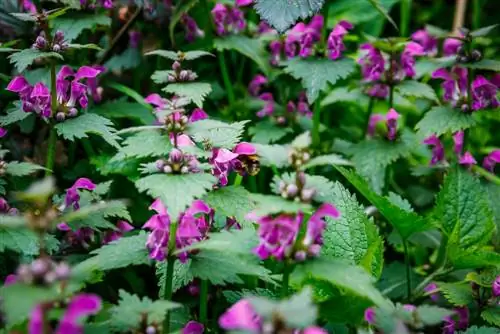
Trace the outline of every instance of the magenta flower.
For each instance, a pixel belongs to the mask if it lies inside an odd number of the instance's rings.
[[[234,147],[232,151],[224,148],[217,148],[213,149],[212,156],[209,160],[209,163],[213,165],[213,169],[212,173],[219,179],[219,183],[223,186],[227,185],[228,181],[228,174],[233,170],[243,176],[247,175],[245,164],[248,156],[252,156],[257,154],[256,148],[252,144],[245,142],[241,142]]]
[[[368,43],[360,45],[360,50],[366,50],[364,56],[359,59],[358,62],[361,66],[361,69],[364,80],[371,81],[375,81],[379,80],[384,72],[385,62],[384,58],[381,52],[372,45]]]
[[[464,329],[468,327],[469,321],[469,312],[467,307],[459,307],[454,309],[455,314],[450,316],[446,316],[443,320],[444,320],[443,334],[453,334],[457,330]]]
[[[211,12],[212,16],[213,19],[216,26],[216,33],[220,36],[225,35],[226,33],[226,27],[225,27],[228,14],[228,12],[227,7],[220,3],[217,3]]]
[[[262,318],[255,311],[249,301],[242,299],[236,303],[229,308],[225,313],[220,316],[219,321],[219,326],[224,329],[229,331],[234,330],[240,330],[249,331],[253,333],[259,333],[261,330],[262,322]]]
[[[348,33],[348,30],[352,30],[353,26],[350,22],[342,20],[333,29],[328,38],[327,43],[327,47],[328,57],[333,60],[335,60],[341,57],[342,53],[345,49],[345,44],[344,46],[343,40],[344,36]]]
[[[92,9],[95,8],[96,4],[99,4],[102,8],[106,9],[110,9],[113,8],[113,0],[95,0],[95,4],[92,0],[80,0],[80,3],[83,8],[87,8],[87,7]]]
[[[443,47],[443,52],[444,56],[453,56],[457,54],[458,50],[462,44],[462,41],[459,40],[454,38],[448,38],[444,40]]]
[[[388,113],[384,115],[380,114],[374,114],[370,116],[367,132],[368,136],[374,136],[376,133],[376,128],[378,123],[385,121],[387,132],[387,138],[391,141],[395,140],[397,135],[397,127],[398,125],[397,121],[400,117],[400,113],[397,113],[395,109],[391,108]]]
[[[80,196],[78,192],[79,189],[85,189],[90,191],[94,190],[96,186],[90,179],[86,178],[79,178],[73,185],[72,187],[68,188],[66,192],[65,203],[65,207],[73,205],[73,210],[78,210],[80,206],[79,205]]]
[[[26,79],[21,76],[17,76],[10,81],[6,89],[10,91],[18,94],[21,101],[22,108],[24,112],[34,112],[45,118],[50,117],[51,113],[50,90],[42,83],[37,83],[34,87],[30,85]]]
[[[498,107],[500,105],[497,98],[497,86],[492,83],[482,76],[478,75],[471,85],[473,101],[472,104],[472,109],[475,110],[485,109]]]
[[[103,88],[99,86],[97,77],[92,77],[87,79],[87,81],[88,93],[91,95],[94,102],[99,103],[102,99]],[[100,73],[104,73],[106,70],[105,66],[97,65],[91,66],[96,70],[100,71]]]
[[[372,307],[368,308],[367,308],[364,313],[364,318],[366,322],[373,325],[375,322],[375,316],[376,318],[375,309]]]
[[[220,3],[217,3],[211,12],[216,28],[217,35],[221,36],[226,35],[231,32],[237,33],[245,29],[246,23],[243,12],[237,7],[232,7],[226,6]]]
[[[453,135],[454,147],[454,153],[458,156],[460,156],[461,155],[463,150],[464,136],[464,132],[462,131],[458,131]]]
[[[196,199],[187,210],[179,215],[178,224],[176,235],[176,248],[181,249],[203,239],[208,231],[211,224],[212,216],[212,211],[205,202]],[[170,232],[171,218],[162,202],[158,197],[149,208],[157,212],[142,227],[151,230],[146,243],[149,252],[150,258],[160,261],[164,260],[168,254],[168,245]],[[182,252],[179,256],[180,261],[184,263],[188,260],[188,252]],[[205,215],[210,215],[207,221]]]
[[[195,108],[192,112],[189,118],[189,122],[195,122],[201,120],[207,119],[208,117],[208,115],[203,109],[199,108]]]
[[[259,95],[263,85],[267,84],[268,83],[268,79],[263,75],[259,74],[257,74],[252,80],[249,84],[248,89],[250,95],[253,96],[257,96]]]
[[[181,19],[181,23],[184,27],[185,33],[185,37],[186,41],[191,42],[198,38],[203,38],[205,35],[204,31],[199,28],[195,20],[190,16],[184,13]]]
[[[260,35],[267,34],[277,34],[277,31],[272,28],[266,21],[260,21],[258,25],[257,33]]]
[[[321,32],[324,23],[324,19],[322,15],[316,15],[312,17],[310,22],[306,27],[303,32],[300,39],[300,45],[299,56],[303,58],[309,57],[312,53],[313,48],[314,44],[320,40],[321,36]]]
[[[57,334],[83,334],[83,327],[80,321],[85,316],[97,314],[102,307],[101,300],[99,296],[92,294],[79,294],[72,298],[65,312],[60,320],[57,328],[54,333]],[[44,313],[42,309],[43,306],[38,305],[32,310],[29,323],[29,334],[41,334],[45,333],[44,327]]]
[[[13,274],[9,274],[6,278],[4,282],[4,286],[10,285],[16,283],[17,281],[17,276]]]
[[[274,103],[275,105],[274,98],[272,94],[273,93],[265,92],[267,93],[262,93],[259,97],[260,100],[266,101],[266,103],[263,108],[256,113],[258,117],[262,118],[266,116],[271,116],[274,112]]]
[[[429,56],[434,56],[437,54],[438,48],[438,39],[431,35],[430,35],[428,31],[424,28],[425,29],[418,30],[414,32],[411,36],[412,40],[416,42],[421,45],[425,53]]]
[[[235,0],[235,5],[241,7],[251,5],[253,2],[253,0]]]
[[[405,47],[404,51],[402,52],[400,61],[404,71],[407,77],[413,78],[415,75],[415,56],[422,56],[426,54],[423,48],[420,44],[413,42],[409,42]]]
[[[165,98],[163,98],[158,94],[154,93],[149,95],[143,100],[147,103],[155,106],[155,112],[160,112],[164,110],[170,103],[170,101]]]
[[[307,117],[311,118],[313,114],[311,110],[307,99],[307,96],[304,91],[299,94],[299,96],[297,104],[297,112],[302,115]]]
[[[66,113],[75,113],[77,105],[85,109],[88,105],[87,90],[87,86],[80,82],[80,81],[84,79],[94,78],[102,72],[98,69],[88,66],[82,66],[76,73],[68,66],[63,66],[56,77],[57,100],[59,105],[59,109],[64,108]],[[70,77],[74,78],[70,81],[66,79]]]
[[[281,54],[283,47],[283,45],[280,40],[275,40],[270,42],[269,47],[271,54],[270,64],[274,66],[278,65],[281,59]]]
[[[307,228],[305,237],[303,241],[303,245],[307,248],[309,254],[315,256],[319,255],[319,252],[323,243],[323,233],[326,227],[326,222],[322,219],[325,217],[337,218],[341,215],[336,208],[332,204],[324,203],[316,211],[310,218],[307,224]],[[299,213],[300,221],[304,220],[303,219],[303,214]]]
[[[116,223],[117,230],[113,230],[105,233],[102,241],[103,245],[119,239],[123,236],[123,234],[134,229],[135,228],[126,221],[122,220],[121,220]]]
[[[389,86],[384,84],[378,83],[376,83],[368,89],[367,93],[369,96],[381,99],[385,99],[389,94]]]
[[[453,106],[457,106],[459,101],[465,101],[467,97],[467,93],[468,79],[467,70],[463,68],[458,67],[454,67],[451,71],[447,71],[446,69],[442,68],[437,70],[432,73],[432,78],[437,78],[445,80],[441,85],[444,91],[444,95],[443,97],[445,101],[451,101]]]
[[[195,321],[189,321],[184,327],[181,332],[183,334],[200,334],[204,333],[204,328],[203,324],[200,323]]]
[[[482,166],[487,170],[493,173],[496,164],[500,163],[500,150],[494,150],[484,158]]]
[[[381,114],[372,114],[369,119],[367,131],[367,134],[372,137],[375,136],[376,132],[376,127],[378,123],[384,121],[385,119],[385,115]]]
[[[500,297],[500,276],[497,276],[495,280],[493,281],[492,286],[492,293],[494,297]]]
[[[429,283],[428,285],[424,287],[424,291],[430,294],[429,295],[429,296],[432,301],[437,302],[439,299],[438,287],[436,283]]]
[[[292,58],[297,56],[300,45],[301,40],[304,33],[306,29],[306,25],[302,22],[298,22],[292,29],[290,29],[287,33],[284,43],[284,51],[287,58]]]
[[[6,136],[8,132],[8,130],[4,128],[0,127],[0,138],[2,138]]]
[[[422,142],[427,145],[433,146],[432,151],[432,156],[431,160],[430,165],[434,165],[438,163],[439,162],[444,160],[444,148],[441,142],[437,136],[433,134],[429,137],[428,137]],[[431,284],[427,285],[431,287]]]
[[[459,164],[463,165],[467,167],[471,167],[473,165],[477,164],[477,163],[475,159],[470,152],[466,151],[459,159]]]
[[[37,9],[33,2],[30,0],[23,0],[23,7],[24,11],[28,12],[32,14],[36,14],[37,13]]]

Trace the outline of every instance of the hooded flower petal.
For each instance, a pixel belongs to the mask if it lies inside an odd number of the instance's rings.
[[[434,165],[443,160],[444,160],[444,148],[441,142],[437,136],[435,135],[431,135],[431,136],[426,138],[423,142],[424,144],[428,145],[433,146],[432,153],[432,158],[430,164]]]
[[[459,164],[470,167],[471,166],[477,164],[476,160],[475,159],[470,152],[466,152],[460,157],[459,162]]]
[[[83,327],[79,321],[82,317],[90,315],[96,314],[101,310],[102,306],[101,300],[99,296],[92,294],[80,294],[73,297],[67,308],[65,313],[60,321],[59,325],[54,334],[66,334],[70,333],[79,334],[83,333]]]
[[[98,69],[93,67],[87,66],[81,66],[83,67],[79,68],[75,75],[75,79],[78,80],[85,78],[94,78],[102,72]]]
[[[189,321],[184,327],[182,330],[182,334],[200,334],[204,333],[204,328],[203,324],[200,323],[195,321]]]
[[[27,88],[31,87],[27,80],[22,76],[15,76],[9,83],[6,89],[12,92],[14,92],[18,93],[23,91]]]
[[[458,156],[461,155],[463,149],[464,137],[464,132],[462,131],[458,131],[453,135],[454,147],[454,153],[458,155]]]
[[[260,316],[255,312],[252,306],[248,300],[242,299],[230,307],[219,319],[219,324],[223,329],[228,330],[245,330],[257,333],[260,331],[262,321]]]
[[[189,117],[189,122],[195,122],[201,120],[207,119],[208,117],[207,113],[202,109],[200,108],[195,108],[192,112],[190,118]]]
[[[242,155],[253,155],[257,153],[256,147],[247,142],[241,142],[234,147],[233,151],[235,154]]]
[[[493,173],[496,164],[500,163],[500,150],[494,150],[484,158],[483,163],[483,168]]]
[[[78,193],[78,189],[85,189],[91,191],[95,189],[95,185],[90,179],[86,178],[79,178],[74,184],[71,188],[67,189],[66,193],[65,204],[67,206],[73,205],[73,206],[75,210],[79,209],[79,204],[80,196]]]

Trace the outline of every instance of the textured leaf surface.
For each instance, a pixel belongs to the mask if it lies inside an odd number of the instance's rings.
[[[145,53],[145,56],[156,55],[175,61],[189,60],[193,60],[206,56],[215,56],[209,52],[200,50],[183,52],[176,52],[168,50],[155,50]]]
[[[253,227],[239,230],[234,230],[230,231],[224,230],[220,232],[214,232],[209,234],[209,238],[177,251],[177,253],[194,249],[227,252],[232,254],[245,256],[250,254],[253,248],[257,246],[259,242],[258,237]]]
[[[331,104],[338,102],[351,102],[362,105],[367,105],[369,101],[369,97],[363,93],[361,89],[349,89],[349,87],[337,87],[330,92],[321,102],[321,106],[324,107]]]
[[[194,122],[189,124],[185,132],[190,135],[195,141],[205,145],[206,144],[212,147],[217,147],[231,149],[239,142],[241,137],[243,134],[247,121],[243,121],[231,123],[227,123],[215,120],[207,119]]]
[[[245,36],[239,35],[231,35],[223,38],[215,39],[214,41],[216,49],[220,51],[227,50],[234,50],[249,58],[254,61],[257,65],[266,75],[269,73],[270,69],[269,61],[265,51],[264,50],[264,46],[262,41],[258,39],[253,39]]]
[[[436,101],[438,100],[437,96],[433,88],[429,85],[418,81],[412,80],[406,80],[396,86],[396,90],[402,95],[406,97],[410,96],[420,98],[424,98]]]
[[[371,202],[388,221],[400,234],[403,238],[407,238],[414,233],[424,231],[429,229],[433,226],[431,223],[414,213],[406,211],[393,204],[388,198],[379,195],[373,192],[365,181],[357,174],[340,167],[336,167],[339,171],[367,200]]]
[[[491,71],[498,72],[500,71],[500,61],[497,60],[487,59],[480,60],[482,61],[466,64],[466,67],[474,69],[487,70]]]
[[[247,221],[245,216],[256,207],[250,199],[250,194],[243,186],[229,186],[221,188],[209,193],[203,200],[212,208],[228,217],[234,217],[238,222],[243,223]]]
[[[456,332],[459,334],[498,334],[499,332],[498,328],[486,327],[483,326],[483,327],[472,326],[465,331]]]
[[[341,156],[337,154],[327,154],[329,155],[324,155],[315,157],[310,160],[300,168],[303,169],[308,169],[313,167],[322,166],[329,166],[333,165],[344,166],[352,166],[352,163]]]
[[[299,211],[310,212],[312,209],[311,205],[298,202],[290,201],[277,196],[267,195],[258,194],[252,193],[251,198],[256,204],[254,212],[259,216],[263,216],[271,214],[284,213],[291,213],[295,214]]]
[[[91,112],[95,113],[108,118],[117,119],[134,119],[142,124],[147,125],[153,124],[155,118],[149,109],[138,103],[132,102],[123,101],[117,100],[119,101],[113,101],[94,106],[91,110]]]
[[[297,79],[301,80],[302,86],[306,89],[308,102],[312,104],[318,97],[321,91],[325,91],[327,88],[329,83],[333,85],[339,80],[348,77],[356,68],[354,61],[346,58],[335,61],[328,59],[302,59],[297,57],[287,62],[285,71]]]
[[[62,60],[64,59],[62,55],[58,53],[54,52],[43,52],[36,49],[30,49],[25,49],[19,52],[14,53],[8,57],[10,59],[10,63],[13,64],[20,73],[22,72],[37,59],[52,58],[56,58]]]
[[[172,286],[173,292],[175,292],[191,283],[194,278],[190,271],[191,260],[189,258],[186,263],[181,263],[180,261],[176,261],[174,265],[173,277]],[[167,260],[162,262],[156,262],[156,275],[158,279],[159,297],[164,296],[166,274]]]
[[[118,148],[119,146],[117,140],[116,131],[113,127],[113,123],[108,119],[98,115],[88,113],[75,118],[70,119],[58,124],[55,127],[59,135],[68,140],[73,141],[76,139],[88,138],[88,134],[94,134],[101,137],[111,145]]]
[[[67,41],[70,42],[77,38],[84,30],[89,29],[93,29],[99,25],[104,26],[111,26],[111,18],[105,14],[76,13],[71,15],[71,17],[58,17],[51,21],[54,29],[63,31],[65,35],[64,36]]]
[[[448,301],[452,304],[456,306],[464,306],[472,302],[473,302],[472,289],[470,283],[464,283],[456,282],[458,283],[453,283],[437,282],[440,291]]]
[[[146,193],[154,198],[160,198],[166,206],[171,217],[177,218],[179,214],[191,204],[195,199],[200,198],[208,192],[216,182],[216,178],[209,174],[192,174],[178,175],[157,174],[147,176],[138,180],[135,184],[139,191]]]
[[[4,252],[7,250],[9,250],[26,255],[35,255],[39,253],[39,244],[38,237],[31,230],[23,229],[18,229],[8,228],[4,226],[0,225],[0,252]]]
[[[44,170],[45,168],[39,165],[27,162],[20,162],[15,161],[7,163],[7,167],[6,170],[7,174],[9,174],[13,176],[25,176],[33,173],[40,170]]]
[[[212,91],[212,87],[209,83],[197,82],[187,82],[185,83],[175,83],[167,85],[163,90],[165,92],[174,94],[181,97],[184,97],[196,104],[199,108],[203,108],[203,102],[206,97]]]
[[[491,307],[481,312],[481,316],[484,320],[490,324],[495,326],[500,327],[500,309],[497,307]]]
[[[452,315],[454,312],[451,310],[445,309],[437,306],[431,305],[420,305],[416,311],[417,317],[421,320],[423,324],[428,325],[436,325],[442,323],[444,317]]]
[[[287,147],[280,145],[274,145],[254,144],[258,154],[260,157],[260,161],[261,165],[266,166],[274,166],[278,168],[284,167],[289,165],[288,154],[289,156],[289,150]]]
[[[426,113],[422,119],[417,123],[416,128],[420,137],[426,137],[435,134],[438,136],[450,132],[454,132],[472,127],[477,123],[473,115],[461,112],[462,111],[453,109],[448,106],[437,106],[439,107],[434,107]]]
[[[25,119],[31,115],[32,115],[32,113],[28,113],[23,111],[20,104],[16,102],[15,102],[13,107],[8,109],[6,115],[4,115],[0,116],[0,126],[4,126],[19,122]]]
[[[162,157],[168,154],[172,147],[168,136],[163,136],[161,132],[157,130],[144,130],[146,131],[141,131],[127,138],[123,141],[122,146],[113,160],[117,161],[126,158]]]
[[[394,261],[384,267],[383,270],[382,275],[376,285],[379,290],[384,295],[388,298],[394,299],[398,299],[404,297],[407,292],[405,266],[403,263]],[[419,278],[412,270],[411,275],[412,288],[416,288],[419,282]]]
[[[324,0],[256,0],[255,8],[263,20],[264,20],[280,32],[284,32],[289,27],[299,19],[305,19],[310,16],[319,11],[323,5]]]
[[[252,137],[252,142],[263,144],[267,144],[279,141],[280,139],[284,137],[288,134],[293,132],[293,129],[289,127],[279,127],[268,121],[259,121],[256,125],[250,128],[248,132]]]
[[[180,305],[167,300],[157,300],[153,302],[152,300],[146,297],[140,299],[137,295],[132,295],[121,289],[119,292],[120,297],[119,304],[111,308],[110,326],[115,330],[121,332],[139,328],[144,315],[147,318],[148,324],[161,324],[166,316],[168,310],[171,310],[180,307]]]

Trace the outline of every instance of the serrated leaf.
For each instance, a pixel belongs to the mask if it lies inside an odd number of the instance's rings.
[[[255,7],[261,18],[280,32],[284,32],[289,27],[299,19],[305,19],[310,16],[319,11],[325,2],[324,0],[256,0]]]
[[[25,176],[33,173],[40,170],[45,170],[45,168],[39,165],[27,162],[21,162],[13,161],[8,163],[6,169],[6,173],[13,176]]]
[[[110,26],[112,21],[110,17],[105,14],[87,13],[72,13],[70,17],[58,17],[51,21],[51,24],[54,30],[60,30],[64,32],[64,36],[66,41],[70,42],[77,38],[84,30],[89,29],[94,29],[97,25],[106,26]]]
[[[17,52],[9,56],[10,63],[16,67],[17,71],[21,73],[37,59],[52,58],[56,58],[61,60],[65,60],[61,54],[54,52],[43,52],[36,49],[33,49],[25,49],[19,52]]]
[[[120,146],[117,141],[116,131],[113,127],[113,123],[108,119],[96,114],[87,113],[80,116],[65,121],[60,123],[55,126],[58,134],[67,140],[74,141],[77,139],[87,138],[89,134],[94,134],[101,137],[112,146],[119,148]]]
[[[255,39],[251,38],[241,35],[231,35],[223,38],[219,38],[214,40],[214,44],[215,48],[219,51],[230,50],[234,50],[249,58],[255,62],[262,72],[267,75],[270,71],[270,67],[268,58],[264,50],[264,46],[263,42],[259,39]]]
[[[173,83],[166,86],[163,90],[165,92],[174,94],[180,97],[184,97],[196,104],[199,108],[203,108],[203,102],[206,97],[212,91],[212,87],[209,83],[197,82],[186,82],[184,83]]]
[[[0,116],[0,126],[4,126],[19,122],[25,119],[31,115],[33,113],[29,113],[22,110],[20,103],[16,102],[15,102],[12,108],[9,108],[6,115]]]
[[[488,35],[490,33],[500,25],[498,24],[493,24],[495,25],[486,26],[470,32],[470,36],[475,37],[480,37]]]
[[[123,119],[121,118],[130,119],[134,119],[145,125],[149,125],[154,123],[155,118],[149,109],[138,103],[133,102],[129,102],[121,100],[116,100],[97,105],[93,107],[90,111],[105,117],[115,119]]]
[[[146,318],[148,324],[162,324],[164,319],[167,315],[167,311],[180,307],[180,304],[174,303],[170,301],[160,300],[153,301],[147,297],[140,299],[137,295],[132,295],[121,289],[119,292],[120,297],[119,304],[112,307],[110,311],[112,315],[109,321],[109,325],[116,331],[120,332],[129,331],[133,329],[139,329],[144,318]]]
[[[488,59],[483,59],[482,61],[465,64],[467,66],[466,67],[474,69],[487,70],[491,71],[498,72],[500,71],[500,61],[496,60]]]
[[[484,327],[485,326],[481,327],[473,326],[464,331],[457,332],[457,334],[499,334],[499,332],[498,328]]]
[[[250,199],[250,194],[244,187],[238,186],[227,186],[229,187],[224,187],[211,192],[204,197],[204,201],[212,208],[216,211],[221,213],[228,217],[233,217],[240,223],[244,223],[247,221],[245,216],[256,207]]]
[[[118,161],[127,158],[161,157],[167,155],[172,147],[170,140],[167,136],[163,136],[161,132],[156,130],[144,130],[146,131],[141,131],[125,139],[117,155],[111,161]]]
[[[255,147],[260,158],[260,162],[262,166],[274,166],[278,168],[281,168],[289,165],[289,150],[287,147],[280,145],[273,145],[253,144]]]
[[[174,61],[179,60],[178,53],[178,52],[167,50],[154,50],[143,54],[146,56],[150,56],[155,55],[172,60]]]
[[[416,316],[421,320],[424,325],[436,325],[442,323],[444,317],[454,315],[454,311],[442,308],[437,306],[431,305],[422,305],[417,308],[416,312]]]
[[[373,192],[365,181],[357,174],[340,167],[336,167],[339,172],[369,201],[371,202],[388,221],[400,234],[405,239],[412,235],[414,233],[424,231],[432,228],[432,224],[428,221],[414,213],[403,210],[394,204],[388,199]]]
[[[359,267],[353,266],[341,261],[335,260],[317,259],[298,266],[294,270],[291,275],[291,280],[297,282],[303,282],[308,278],[315,278],[327,281],[337,287],[345,289],[358,296],[363,297],[368,299],[378,306],[385,309],[391,307],[391,302],[385,299],[382,295],[373,285],[373,279],[366,271]]]
[[[454,269],[466,269],[483,268],[489,266],[497,266],[500,262],[500,254],[494,251],[481,249],[478,249],[474,247],[470,249],[465,249],[457,247],[450,247],[449,252],[449,258],[453,265]]]
[[[123,237],[92,251],[91,254],[93,256],[79,263],[73,268],[72,272],[75,277],[82,281],[88,280],[94,271],[103,271],[127,267],[127,266],[149,264],[150,260],[148,256],[148,252],[146,246],[147,234],[141,230],[141,233],[137,235],[128,237]]]
[[[288,134],[293,132],[293,129],[290,127],[280,127],[274,124],[269,121],[264,120],[258,122],[254,127],[249,128],[248,132],[251,137],[252,135],[252,141],[256,143],[265,144],[276,142]]]
[[[312,209],[311,205],[303,203],[291,201],[286,200],[281,197],[269,195],[265,195],[252,193],[250,197],[255,203],[255,208],[254,212],[259,216],[264,216],[272,214],[283,213],[290,213],[295,214],[299,211],[306,212],[310,212]]]
[[[483,287],[490,288],[494,281],[499,275],[500,277],[500,267],[498,266],[494,266],[496,267],[492,267],[484,269],[479,273],[475,272],[476,271],[469,272],[466,276],[465,280],[469,282],[473,282]]]
[[[500,327],[500,308],[496,307],[491,307],[481,312],[481,316],[484,320],[490,324],[495,326]]]
[[[172,283],[172,290],[174,293],[180,289],[186,286],[195,279],[190,272],[191,259],[187,259],[186,263],[182,263],[179,261],[174,262],[174,267]],[[158,279],[159,297],[164,296],[165,281],[166,277],[166,273],[167,261],[161,262],[156,262],[156,275]]]
[[[369,102],[369,97],[363,93],[361,89],[355,88],[357,89],[351,89],[348,87],[337,87],[330,92],[321,102],[321,108],[337,102],[352,102],[361,105],[367,105]]]
[[[305,164],[301,166],[301,169],[305,170],[314,167],[328,165],[327,166],[335,165],[342,166],[352,166],[352,163],[341,156],[337,154],[327,154],[329,155],[324,155],[315,157],[310,160]]]
[[[310,188],[315,190],[313,198],[314,201],[322,203],[326,202],[330,202],[332,199],[331,195],[334,190],[334,184],[326,178],[322,176],[318,175],[311,175],[305,174],[306,180],[306,188]],[[296,183],[296,173],[287,173],[280,176],[275,175],[273,178],[273,183],[271,187],[274,193],[281,196],[280,185],[282,179],[286,184]]]
[[[436,94],[433,88],[429,85],[418,81],[412,80],[405,80],[394,87],[401,95],[406,97],[410,96],[420,98],[425,98],[430,100],[437,101],[438,99]]]
[[[450,237],[453,234],[457,235],[458,246],[465,249],[474,246],[485,244],[491,236],[495,227],[492,214],[484,191],[480,184],[479,180],[467,172],[458,168],[454,168],[446,177],[442,188],[438,196],[434,216],[437,221],[441,224],[440,226],[443,232]]]
[[[437,106],[439,107],[434,107],[428,111],[415,127],[418,131],[418,135],[423,138],[435,134],[438,136],[450,132],[454,132],[475,126],[477,122],[472,114],[465,113],[459,110],[455,110],[448,106]]]
[[[243,121],[231,123],[227,123],[215,120],[206,119],[188,124],[185,132],[193,138],[197,142],[201,144],[210,144],[208,146],[231,149],[239,142],[244,131],[244,127],[247,121]]]
[[[140,65],[141,61],[141,54],[139,49],[129,48],[119,54],[116,54],[107,61],[103,66],[109,71],[121,71],[135,68]]]
[[[194,249],[215,251],[226,252],[236,255],[234,256],[240,255],[245,256],[251,254],[253,248],[254,248],[258,245],[259,241],[258,237],[253,227],[239,230],[228,231],[226,230],[219,232],[210,233],[209,238],[176,251],[176,253],[180,253]]]
[[[459,282],[453,283],[438,282],[439,291],[443,294],[447,301],[456,306],[465,306],[474,301],[472,294],[472,286],[468,283],[463,283]]]
[[[114,200],[116,201],[111,201],[89,205],[81,208],[79,210],[68,213],[59,218],[60,221],[68,224],[71,228],[75,230],[82,227],[88,227],[96,230],[105,229],[115,229],[115,225],[109,222],[106,218],[109,217],[113,217],[125,219],[130,221],[131,218],[124,202]]]
[[[139,191],[146,193],[154,198],[161,198],[162,202],[167,208],[170,215],[174,219],[196,199],[205,195],[212,187],[216,182],[216,178],[209,174],[190,174],[178,175],[156,174],[144,177],[135,182],[135,184]]]
[[[169,74],[170,74],[174,71],[170,70],[156,70],[151,76],[152,81],[157,84],[161,84],[168,83],[169,81]]]
[[[328,83],[333,85],[339,80],[347,78],[356,69],[355,62],[351,59],[346,58],[335,61],[328,59],[302,59],[297,57],[288,61],[284,71],[299,80],[301,80],[302,85],[306,90],[308,101],[311,104],[317,99],[321,91],[325,91],[328,87]]]
[[[0,225],[0,252],[4,252],[8,250],[12,251],[26,255],[35,255],[39,253],[39,241],[38,237],[35,233],[30,230],[26,229],[15,229],[9,228],[5,226]]]

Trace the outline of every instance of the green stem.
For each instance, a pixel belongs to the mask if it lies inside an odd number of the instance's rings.
[[[167,258],[167,264],[165,272],[165,279],[164,292],[163,299],[171,301],[173,293],[173,274],[176,256],[172,255]],[[176,241],[177,222],[171,224],[171,228],[169,238],[168,249],[168,253],[172,254],[175,249]],[[170,333],[170,323],[171,313],[167,311],[167,314],[165,318],[163,329],[163,333],[168,334]]]
[[[321,114],[320,97],[318,97],[315,103],[313,113],[313,118],[312,139],[312,145],[315,149],[319,146],[320,140],[319,130],[320,126]]]
[[[285,298],[288,296],[289,280],[290,275],[291,271],[291,267],[287,260],[286,260],[282,263],[284,264],[282,278],[282,283],[281,298]]]
[[[486,170],[479,166],[475,165],[472,166],[472,171],[482,176],[489,181],[497,185],[500,185],[500,178]]]
[[[410,255],[408,249],[408,241],[405,239],[403,239],[404,252],[405,260],[407,288],[407,299],[409,300],[411,299],[412,287],[411,276],[411,272]]]
[[[391,84],[390,87],[389,103],[389,107],[392,108],[393,108],[394,102],[394,85]]]
[[[472,25],[472,29],[475,30],[479,29],[481,24],[480,22],[481,18],[481,0],[473,0],[473,4],[472,2],[473,8],[473,12]]]
[[[207,310],[208,292],[208,288],[209,284],[208,280],[204,279],[205,280],[201,280],[200,293],[199,317],[199,320],[206,328],[207,324]]]
[[[401,9],[400,15],[401,19],[400,24],[400,29],[401,35],[402,37],[406,37],[408,36],[410,20],[410,16],[412,4],[412,0],[401,0],[401,5],[400,9]]]
[[[233,89],[233,86],[230,79],[228,70],[224,54],[224,51],[220,51],[218,54],[219,63],[225,88],[227,92],[229,105],[231,107],[233,106],[235,101],[235,97]]]
[[[81,140],[84,149],[89,159],[95,155],[95,153],[90,142],[88,138],[84,138],[86,139],[82,139],[82,142]]]
[[[242,175],[238,174],[237,173],[234,181],[234,185],[237,186],[241,185],[243,179]]]
[[[45,169],[46,167],[45,175],[48,176],[52,175],[54,166],[55,158],[56,145],[57,141],[57,136],[55,127],[51,127],[48,142],[47,153],[46,164]]]
[[[448,238],[446,235],[442,234],[442,236],[440,246],[438,250],[438,253],[436,261],[436,267],[439,268],[444,267],[446,262],[447,248]]]

